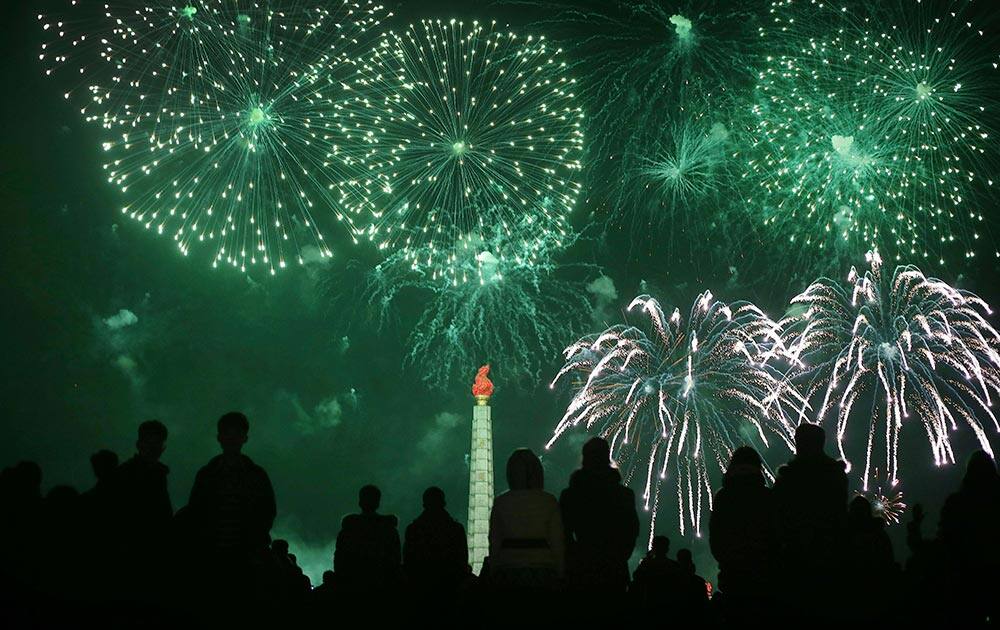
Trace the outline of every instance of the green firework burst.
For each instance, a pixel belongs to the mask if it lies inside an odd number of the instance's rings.
[[[352,107],[352,130],[366,139],[365,163],[367,171],[363,197],[356,198],[354,208],[372,217],[364,233],[383,250],[402,250],[411,267],[428,270],[432,276],[455,284],[471,277],[462,263],[468,239],[484,238],[498,229],[518,241],[517,231],[567,233],[567,218],[579,194],[582,111],[575,97],[575,81],[567,75],[561,53],[544,39],[495,30],[495,24],[422,21],[400,32],[388,31],[365,63]],[[484,204],[472,201],[475,194],[484,196]],[[477,208],[494,209],[485,216]]]
[[[413,251],[396,249],[368,275],[363,301],[374,306],[381,329],[395,318],[401,293],[418,294],[422,311],[407,337],[407,363],[418,369],[427,384],[441,389],[463,381],[476,366],[488,361],[508,381],[523,377],[536,382],[544,357],[548,357],[577,332],[590,315],[591,308],[586,289],[586,279],[597,274],[597,269],[586,264],[566,265],[555,260],[577,237],[536,230],[534,239],[515,237],[531,231],[530,226],[518,226],[512,230],[493,222],[489,228],[473,232],[456,251],[453,262],[457,274],[468,280],[444,283],[432,271],[412,266]],[[417,250],[418,255],[430,254]]]
[[[895,260],[927,258],[942,264],[952,250],[973,257],[984,226],[980,195],[992,185],[991,171],[995,163],[992,134],[997,102],[996,50],[991,52],[985,34],[962,11],[969,3],[820,4],[784,0],[773,3],[771,24],[760,29],[760,41],[769,51],[758,77],[753,147],[747,153],[745,176],[752,190],[749,206],[773,232],[800,253],[820,254],[828,262],[855,257],[875,246]]]
[[[333,6],[209,0],[180,6],[160,4],[129,10],[120,5],[111,6],[98,24],[112,34],[103,38],[83,114],[105,129],[106,175],[127,200],[121,211],[150,230],[173,238],[184,256],[201,244],[214,250],[213,265],[225,264],[244,270],[259,266],[272,274],[292,262],[302,263],[301,249],[309,244],[328,257],[327,233],[338,222],[353,223],[345,199],[359,161],[350,148],[360,146],[343,123],[346,86],[366,41],[384,13],[372,3],[345,1]]]

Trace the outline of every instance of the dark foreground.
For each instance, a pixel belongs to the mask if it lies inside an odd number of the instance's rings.
[[[160,462],[168,429],[156,420],[140,424],[135,455],[120,465],[116,454],[103,450],[90,457],[97,483],[84,493],[62,485],[41,496],[42,470],[33,462],[19,462],[0,473],[0,627],[105,627],[292,626],[429,622],[438,625],[492,626],[502,623],[652,623],[658,626],[741,627],[762,624],[834,624],[992,627],[1000,600],[1000,482],[994,461],[985,451],[971,456],[963,483],[945,502],[936,534],[922,532],[923,510],[914,505],[907,522],[910,556],[901,562],[894,558],[883,520],[864,497],[849,498],[844,464],[825,455],[823,430],[811,424],[798,427],[795,457],[779,470],[774,485],[766,485],[758,454],[746,446],[734,452],[713,505],[708,527],[710,547],[721,569],[711,588],[697,572],[687,549],[671,550],[668,538],[657,536],[637,569],[630,574],[627,563],[638,541],[636,498],[611,465],[607,442],[594,438],[583,447],[582,464],[558,497],[545,491],[541,463],[529,449],[515,450],[506,465],[508,491],[497,496],[490,516],[489,555],[478,577],[471,572],[465,528],[448,514],[443,492],[431,487],[422,496],[424,512],[401,532],[395,516],[379,514],[380,489],[368,485],[359,492],[359,513],[344,518],[331,567],[319,585],[311,585],[284,541],[269,537],[278,510],[268,474],[241,452],[249,436],[249,422],[241,413],[229,413],[216,424],[221,453],[200,469],[186,504],[175,512],[167,490],[168,468]]]

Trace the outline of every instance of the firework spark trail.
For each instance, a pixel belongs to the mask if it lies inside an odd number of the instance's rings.
[[[899,477],[898,447],[901,432],[914,416],[923,425],[936,466],[955,462],[949,433],[962,421],[971,428],[984,451],[993,452],[980,417],[989,417],[995,430],[1000,431],[992,406],[1000,390],[1000,335],[985,317],[993,313],[979,297],[924,274],[912,266],[899,266],[890,274],[885,273],[877,251],[866,256],[871,268],[863,274],[852,268],[845,284],[822,277],[791,301],[797,311],[781,321],[787,354],[795,368],[795,381],[801,383],[806,399],[821,398],[817,420],[821,422],[831,413],[835,415],[839,453],[849,464],[846,449],[850,420],[868,418],[863,487],[867,491],[876,449],[884,449],[884,456],[877,468],[886,472],[888,482],[895,486]],[[871,409],[855,413],[855,405],[870,391]]]
[[[623,153],[639,154],[657,143],[664,123],[663,114],[676,109],[689,93],[718,97],[729,87],[751,77],[748,48],[753,43],[752,30],[756,17],[751,11],[733,10],[731,4],[709,0],[670,2],[651,0],[586,3],[555,0],[511,2],[544,12],[545,16],[536,22],[539,29],[552,34],[572,55],[574,67],[580,67],[582,97],[594,105],[594,111],[588,115],[593,138],[588,150],[593,164],[604,166],[610,160],[618,161]]]
[[[407,336],[406,363],[417,368],[427,385],[441,390],[464,381],[470,368],[488,361],[508,383],[523,377],[537,382],[542,357],[550,356],[581,330],[592,311],[585,280],[599,271],[591,265],[556,263],[556,259],[577,237],[540,231],[530,238],[527,231],[517,228],[510,232],[497,224],[463,240],[468,245],[457,250],[453,261],[457,272],[469,281],[444,282],[426,269],[413,268],[410,251],[397,250],[369,274],[361,301],[373,305],[378,326],[384,330],[397,311],[400,292],[417,293],[423,301],[421,314]]]
[[[111,3],[94,26],[101,44],[93,51],[93,38],[65,31],[46,50],[83,47],[73,58],[53,51],[42,55],[48,71],[80,61],[96,51],[96,59],[80,68],[88,74],[89,101],[81,113],[105,129],[106,177],[127,198],[122,212],[152,231],[172,237],[184,256],[200,244],[214,248],[213,266],[225,264],[244,270],[259,265],[272,274],[294,261],[304,265],[303,248],[311,245],[323,256],[333,255],[325,237],[341,222],[351,234],[357,231],[345,201],[348,191],[356,197],[362,143],[345,124],[344,81],[353,75],[357,60],[384,14],[381,6],[365,1],[344,0],[328,8],[296,2],[277,3],[207,0],[184,5]]]
[[[353,206],[371,219],[363,229],[364,237],[386,251],[403,250],[413,269],[424,269],[447,282],[467,282],[479,274],[469,274],[460,261],[469,243],[499,225],[516,240],[524,236],[513,231],[568,233],[568,217],[580,192],[578,178],[583,141],[581,108],[560,50],[543,38],[496,30],[496,23],[423,21],[399,32],[387,31],[373,53],[364,60],[351,105],[351,128],[365,140],[365,176],[373,192],[353,200]],[[486,198],[486,204],[473,199],[476,194]],[[480,214],[485,207],[499,214]]]
[[[682,249],[708,232],[718,236],[720,224],[734,217],[745,219],[744,211],[732,212],[730,206],[739,196],[726,194],[739,177],[728,177],[730,168],[739,168],[729,136],[747,127],[745,108],[737,99],[752,83],[752,57],[758,13],[753,9],[714,0],[569,2],[562,0],[526,0],[509,2],[539,15],[533,24],[562,44],[580,81],[579,96],[587,105],[587,151],[588,191],[599,199],[611,225],[631,229],[634,243]]]
[[[765,316],[755,305],[745,302],[723,303],[706,291],[699,296],[685,319],[677,308],[668,317],[655,299],[645,294],[634,299],[627,312],[640,312],[647,324],[640,326],[617,324],[598,334],[588,335],[565,349],[565,363],[549,386],[568,380],[573,395],[547,446],[551,445],[570,429],[581,426],[610,440],[615,461],[623,466],[626,482],[639,474],[645,481],[642,498],[646,510],[652,509],[653,535],[661,486],[671,482],[676,489],[681,533],[689,526],[700,536],[701,513],[712,508],[711,470],[723,471],[733,450],[744,442],[767,448],[771,433],[790,448],[797,412],[808,406],[789,381],[767,360],[781,350],[777,324]]]
[[[995,40],[974,24],[968,14],[970,3],[941,2],[810,3],[780,0],[772,3],[769,22],[759,30],[761,44],[769,51],[758,75],[752,145],[745,151],[745,178],[749,185],[749,212],[801,255],[835,264],[839,259],[854,259],[867,249],[877,248],[893,260],[928,259],[943,265],[949,248],[962,248],[966,257],[974,257],[985,226],[981,199],[990,192],[997,156],[991,142],[998,109],[998,82]]]
[[[637,174],[648,182],[647,188],[652,188],[672,206],[690,207],[719,190],[716,172],[723,160],[728,132],[721,123],[715,123],[709,128],[700,130],[691,125],[680,125],[671,132],[669,144],[653,152],[654,157],[644,158]]]

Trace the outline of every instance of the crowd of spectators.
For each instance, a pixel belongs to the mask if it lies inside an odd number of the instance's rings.
[[[331,567],[318,585],[309,582],[286,541],[270,537],[277,509],[269,474],[242,452],[251,428],[244,414],[231,411],[216,423],[220,453],[198,471],[186,505],[175,510],[167,486],[168,468],[160,461],[169,433],[156,419],[140,424],[133,457],[119,464],[117,454],[103,449],[90,457],[96,483],[84,492],[58,485],[42,495],[42,471],[37,464],[22,461],[0,472],[0,627],[83,626],[94,620],[106,627],[172,627],[193,623],[239,622],[244,625],[322,622],[343,614],[372,623],[428,619],[473,625],[521,619],[645,621],[727,627],[765,623],[937,623],[957,627],[987,627],[996,617],[1000,556],[1000,481],[992,456],[979,450],[970,460],[962,485],[944,504],[936,537],[922,532],[923,508],[914,505],[906,528],[910,557],[903,565],[896,560],[882,521],[864,496],[850,497],[844,463],[825,454],[823,428],[805,423],[797,429],[794,456],[768,485],[759,454],[748,446],[735,449],[713,502],[707,539],[720,571],[711,582],[698,574],[689,549],[672,550],[669,538],[657,535],[634,572],[628,570],[640,530],[635,497],[612,464],[607,441],[594,437],[583,446],[580,466],[558,497],[546,490],[542,463],[530,449],[516,449],[506,463],[507,490],[496,497],[490,517],[489,554],[477,576],[472,572],[463,525],[449,514],[444,491],[434,486],[423,491],[423,512],[402,530],[395,516],[380,513],[381,489],[369,484],[359,490],[358,513],[343,518]]]

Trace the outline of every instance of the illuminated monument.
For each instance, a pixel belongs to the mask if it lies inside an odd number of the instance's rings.
[[[476,404],[473,409],[473,417],[470,460],[469,506],[467,528],[469,559],[474,573],[478,575],[489,548],[488,534],[490,513],[494,496],[491,409],[488,403],[495,387],[488,377],[490,366],[487,364],[478,369],[472,389]]]

